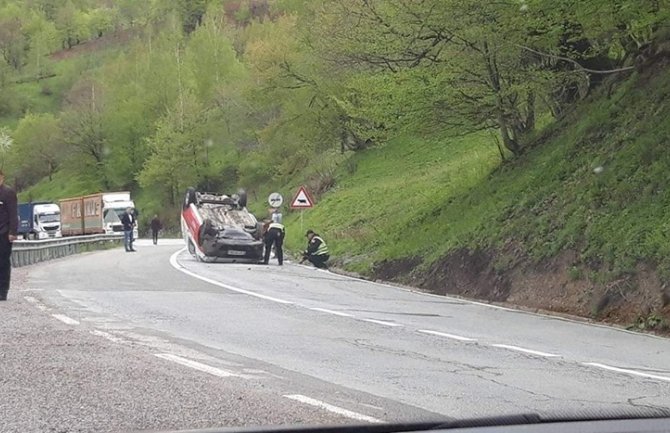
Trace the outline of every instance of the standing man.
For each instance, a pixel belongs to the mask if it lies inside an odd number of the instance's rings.
[[[268,265],[272,248],[274,244],[276,257],[277,257],[279,266],[283,266],[283,242],[285,235],[285,228],[283,224],[276,222],[271,222],[264,236],[265,249],[264,256],[264,264]]]
[[[15,191],[5,185],[5,178],[4,174],[0,169],[0,301],[6,301],[10,284],[12,243],[17,239],[18,218],[17,203],[17,197]]]
[[[156,213],[151,221],[150,226],[152,232],[153,242],[154,245],[157,245],[158,236],[159,232],[162,228],[162,224],[160,220],[159,219],[157,214]]]
[[[136,218],[133,212],[133,208],[127,207],[125,214],[120,218],[123,225],[124,235],[124,244],[126,252],[133,252],[137,251],[133,248],[133,231],[136,224]]]
[[[308,248],[304,251],[301,263],[307,260],[318,268],[326,269],[327,265],[326,263],[329,258],[329,251],[327,246],[321,237],[312,230],[307,230],[306,236],[308,239]]]

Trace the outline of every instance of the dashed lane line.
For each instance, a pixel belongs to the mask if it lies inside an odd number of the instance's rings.
[[[61,314],[52,314],[52,318],[53,317],[68,325],[78,325],[81,323],[80,322],[65,315]]]
[[[581,364],[588,366],[607,370],[646,378],[668,382],[670,382],[670,377],[666,376],[661,376],[628,369],[610,366],[604,364],[589,362],[585,362]]]
[[[381,423],[385,422],[379,419],[333,405],[322,401],[298,394],[293,394],[291,395],[284,395],[283,397],[305,404],[323,409],[336,414],[359,421],[362,421],[370,423]]]
[[[164,353],[155,354],[156,357],[166,360],[203,372],[223,378],[231,377],[246,378],[244,375],[237,374],[227,370],[222,369],[184,358],[176,355]]]
[[[383,326],[394,327],[400,327],[404,326],[404,325],[397,323],[380,320],[374,319],[360,319],[363,321],[371,323],[378,324]]]
[[[99,330],[95,329],[97,330],[92,330],[89,332],[93,335],[101,337],[118,344],[126,344],[129,342],[121,338],[107,332]]]
[[[418,330],[418,332],[426,334],[438,336],[456,340],[466,342],[476,342],[477,340],[472,338],[441,332],[422,329],[424,330]]]
[[[309,308],[310,310],[325,313],[343,317],[354,317],[354,316],[350,314],[332,310],[327,309],[323,308],[313,307],[314,308]]]
[[[49,308],[40,302],[35,298],[31,296],[24,296],[24,299],[34,305],[35,305],[35,307],[44,312],[46,312],[50,310]]]
[[[359,319],[348,313],[317,307],[311,307],[254,292],[228,285],[206,277],[201,276],[185,268],[177,262],[177,256],[186,250],[182,249],[173,254],[170,258],[171,265],[176,269],[190,276],[226,289],[282,304],[290,304],[316,311],[343,317],[353,318],[371,323],[375,323],[384,326],[399,327],[405,325],[374,319]],[[620,373],[633,375],[646,378],[670,382],[670,377],[657,375],[590,362],[581,362],[582,365],[609,370]],[[506,344],[490,344],[490,346],[546,358],[559,358],[563,355]],[[477,342],[477,339],[443,332],[424,329],[420,329],[416,332],[455,340],[463,342]],[[466,301],[458,299],[466,304],[480,305],[518,313],[522,311],[510,308],[490,305],[472,301]],[[411,292],[415,291],[386,284],[374,283],[392,288]],[[335,274],[341,277],[359,281],[364,281],[353,277]],[[316,402],[327,404],[301,395],[301,398]],[[545,316],[552,318],[557,318],[553,316]],[[312,404],[305,401],[302,401],[307,404]]]
[[[491,346],[520,352],[533,355],[545,357],[560,357],[561,355],[544,352],[525,348],[520,347],[511,345],[501,344],[492,344]]]

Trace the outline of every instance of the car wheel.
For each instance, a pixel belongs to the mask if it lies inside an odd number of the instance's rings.
[[[196,191],[193,187],[189,187],[186,192],[184,200],[183,208],[186,209],[191,205],[189,204],[195,204],[197,201],[196,195]]]

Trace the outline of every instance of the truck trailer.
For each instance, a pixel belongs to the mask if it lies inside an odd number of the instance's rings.
[[[98,234],[123,234],[123,229],[120,218],[127,208],[132,208],[136,215],[135,205],[130,196],[130,192],[116,192],[112,193],[100,193],[60,200],[62,228],[63,236]],[[135,239],[138,235],[137,225],[134,231]]]

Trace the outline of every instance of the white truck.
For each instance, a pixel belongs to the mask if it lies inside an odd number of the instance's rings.
[[[129,192],[118,192],[114,193],[102,193],[104,229],[106,234],[117,234],[123,232],[123,227],[120,220],[121,216],[125,213],[127,208],[132,208],[136,216],[138,215],[135,206],[134,201],[132,200]],[[134,238],[138,239],[138,225],[136,224],[134,231]]]
[[[25,239],[43,239],[61,237],[61,214],[59,206],[55,203],[41,202],[33,202],[29,203],[22,203],[17,206],[19,225],[17,233]]]

